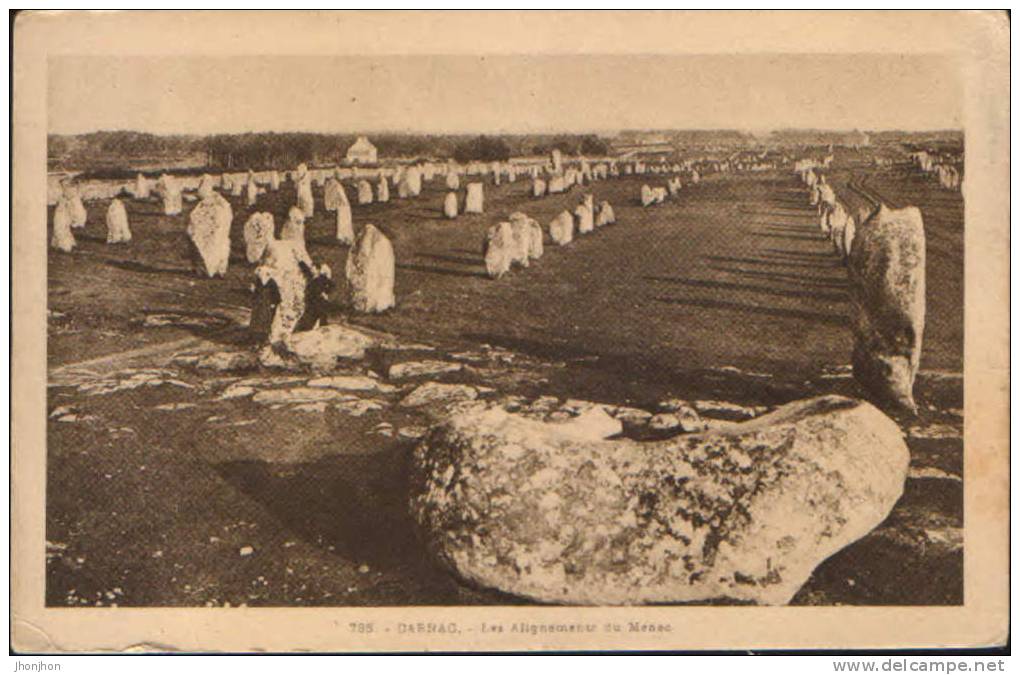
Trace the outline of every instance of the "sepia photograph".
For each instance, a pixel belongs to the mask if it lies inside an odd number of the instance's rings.
[[[994,426],[975,427],[964,404],[966,332],[965,275],[976,189],[967,68],[954,50],[742,51],[728,41],[712,53],[443,50],[403,54],[390,42],[378,53],[260,52],[256,39],[227,53],[55,49],[34,67],[44,113],[30,122],[45,153],[45,177],[33,175],[32,205],[46,221],[27,223],[38,243],[40,338],[38,349],[45,423],[33,445],[18,448],[40,463],[39,578],[42,608],[126,621],[125,609],[424,608],[441,612],[339,622],[334,647],[372,635],[483,639],[482,633],[581,635],[595,645],[612,622],[585,618],[587,609],[628,612],[621,631],[656,634],[671,649],[691,608],[962,608],[973,600],[963,565],[986,541],[972,532],[969,491],[980,490],[965,460],[964,427],[991,435],[989,466],[1005,466],[1009,443]],[[401,15],[339,13],[325,18],[398,26]],[[514,611],[495,620],[449,618],[441,608]],[[200,23],[231,25],[231,13],[180,12]],[[986,235],[1008,239],[1008,221],[983,220]],[[161,13],[129,12],[126,20],[157,28]],[[983,337],[1008,360],[1007,329]],[[103,17],[59,12],[64,28]],[[989,261],[986,272],[1008,270],[1008,249]],[[284,15],[238,13],[268,27]],[[756,18],[733,11],[715,17],[742,25]],[[1008,394],[987,399],[1008,412]]]

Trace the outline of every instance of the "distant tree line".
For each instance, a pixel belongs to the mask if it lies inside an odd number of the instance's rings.
[[[357,135],[302,132],[195,135],[160,135],[131,131],[100,131],[78,135],[50,135],[47,142],[51,164],[66,169],[92,168],[193,157],[195,163],[213,169],[288,169],[302,162],[317,165],[341,163],[348,147],[355,142]],[[381,133],[367,135],[382,158],[432,159],[441,160],[452,158],[460,162],[505,160],[512,156],[543,155],[557,148],[566,155],[606,155],[609,149],[607,140],[594,135],[547,134],[466,136],[462,135]]]

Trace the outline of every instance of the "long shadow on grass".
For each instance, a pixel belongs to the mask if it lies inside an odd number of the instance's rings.
[[[488,279],[487,275],[482,272],[475,272],[463,270],[456,270],[422,265],[400,264],[396,268],[407,270],[431,274]]]
[[[418,253],[417,258],[425,258],[442,262],[446,262],[463,265],[476,266],[484,265],[484,259],[480,257],[476,258],[468,258],[441,254],[425,253]]]
[[[799,298],[829,302],[842,302],[848,300],[848,295],[842,291],[833,293],[821,291],[784,289],[737,283],[709,280],[645,276],[647,280],[700,288],[723,291],[734,291],[740,293],[749,293],[762,294],[788,298]]]
[[[521,604],[521,600],[493,593],[467,594],[451,576],[431,562],[423,544],[418,540],[407,508],[409,467],[407,445],[402,445],[376,454],[334,455],[314,462],[283,465],[252,461],[233,462],[216,467],[224,480],[263,506],[291,532],[313,545],[326,549],[351,562],[368,564],[374,569],[395,575],[388,593],[402,596],[401,602],[415,604]]]
[[[176,267],[162,267],[144,264],[136,261],[124,260],[119,260],[106,258],[102,260],[105,265],[128,271],[149,274],[155,274],[175,276],[192,279],[195,278],[195,271],[189,267],[184,268]]]
[[[714,262],[771,266],[824,270],[837,270],[841,267],[839,261],[832,259],[826,261],[820,260],[815,262],[790,258],[775,257],[759,258],[749,258],[725,256],[706,256],[706,259]]]
[[[794,283],[806,286],[811,285],[839,289],[844,289],[848,287],[848,282],[843,279],[827,278],[775,272],[768,272],[757,270],[749,270],[741,268],[712,265],[708,267],[713,270],[733,275],[766,279],[774,281]]]
[[[717,309],[784,318],[800,319],[839,326],[845,326],[849,323],[844,316],[806,310],[749,305],[726,301],[691,298],[677,298],[655,297],[655,301],[666,304],[681,305],[711,309]]]
[[[822,241],[816,236],[812,236],[776,233],[763,231],[749,233],[753,236],[758,237],[791,240],[812,241],[817,242]]]

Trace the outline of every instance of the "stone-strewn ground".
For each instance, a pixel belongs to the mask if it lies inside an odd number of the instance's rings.
[[[707,180],[675,201],[646,211],[636,205],[638,178],[594,185],[595,198],[611,200],[620,222],[562,249],[548,246],[544,259],[500,282],[481,279],[480,232],[515,209],[546,222],[581,193],[530,200],[523,182],[488,191],[487,214],[444,223],[439,181],[418,200],[355,209],[355,223],[376,222],[394,239],[398,263],[396,311],[351,322],[386,333],[364,358],[328,373],[307,370],[215,369],[210,354],[242,351],[247,266],[234,259],[227,281],[192,279],[183,258],[184,220],[157,216],[155,204],[127,203],[136,242],[126,248],[99,243],[105,204],[91,205],[81,254],[50,258],[47,601],[51,605],[352,605],[491,603],[516,601],[462,588],[423,556],[406,513],[405,460],[443,401],[478,396],[518,406],[535,403],[567,416],[582,408],[569,400],[602,402],[635,439],[669,434],[662,416],[684,403],[711,425],[758,415],[784,402],[820,393],[855,394],[847,367],[850,347],[844,274],[817,231],[792,177],[772,175]],[[882,526],[821,565],[793,601],[800,604],[933,604],[962,602],[962,306],[937,290],[962,269],[962,250],[941,249],[929,259],[929,323],[918,393],[921,416],[900,422],[912,453],[905,495]],[[320,212],[309,227],[310,253],[340,271],[346,250],[330,242],[330,221]],[[952,237],[963,225],[941,211],[930,218],[937,243]],[[285,190],[265,204],[280,220],[288,198]],[[245,222],[244,209],[235,203],[236,222]]]

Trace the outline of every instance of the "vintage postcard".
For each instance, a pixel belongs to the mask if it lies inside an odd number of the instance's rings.
[[[469,651],[967,647],[1003,644],[1008,636],[1009,17],[1003,12],[146,12],[19,13],[13,25],[13,238],[12,645],[21,652],[217,651]]]

